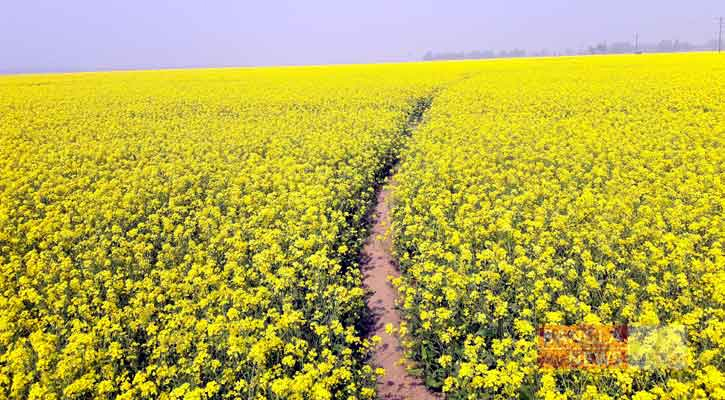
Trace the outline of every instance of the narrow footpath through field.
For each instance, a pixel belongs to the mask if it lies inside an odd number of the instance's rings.
[[[413,399],[417,400],[440,399],[440,396],[429,391],[420,378],[410,375],[403,364],[404,352],[397,336],[386,332],[385,327],[389,324],[397,328],[400,324],[401,317],[396,307],[397,291],[389,281],[389,277],[399,277],[400,273],[392,254],[392,240],[388,230],[390,223],[390,207],[392,176],[395,170],[395,165],[393,165],[384,184],[377,193],[376,203],[372,216],[372,228],[362,250],[361,264],[364,287],[372,293],[367,300],[368,307],[372,313],[373,319],[370,335],[377,335],[382,339],[373,356],[373,365],[385,369],[385,375],[378,378],[377,386],[378,398],[386,400],[398,400]],[[421,100],[411,114],[406,130],[408,136],[421,121],[424,113],[430,106],[432,97]]]

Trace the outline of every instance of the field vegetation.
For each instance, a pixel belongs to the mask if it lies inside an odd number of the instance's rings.
[[[155,71],[9,76],[0,80],[0,399],[374,399],[377,372],[368,360],[377,340],[366,336],[367,313],[358,260],[374,192],[399,159],[392,185],[393,239],[403,277],[395,281],[405,322],[398,329],[414,367],[430,387],[453,399],[662,399],[725,398],[725,63],[715,55],[678,55],[553,58],[351,66]],[[546,369],[537,364],[536,329],[545,324],[580,325],[685,326],[685,348],[675,347],[688,366],[659,363],[654,368]]]
[[[453,399],[517,398],[656,399],[725,398],[725,83],[725,62],[710,55],[668,55],[490,61],[479,75],[448,88],[436,98],[423,126],[417,130],[404,153],[394,192],[394,239],[404,276],[397,282],[406,319],[407,346],[429,385],[440,388]],[[589,324],[640,327],[683,326],[687,336],[685,350],[675,341],[660,348],[683,356],[689,368],[683,368],[665,359],[653,366],[592,370],[548,370],[537,367],[536,329],[546,324]]]
[[[0,398],[22,399],[153,398],[368,398],[374,396],[372,368],[364,363],[371,344],[361,333],[364,305],[356,254],[364,234],[364,217],[376,184],[400,148],[408,115],[438,84],[458,77],[466,66],[439,67],[421,64],[406,66],[353,66],[263,69],[130,72],[5,77],[0,80],[0,294]]]

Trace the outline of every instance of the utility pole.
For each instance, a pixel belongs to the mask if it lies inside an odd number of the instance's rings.
[[[723,22],[723,16],[719,17],[719,26],[718,45],[718,52],[719,54],[722,50],[722,40]]]
[[[638,40],[639,36],[637,32],[635,35],[635,51],[636,53],[639,49],[638,48]]]

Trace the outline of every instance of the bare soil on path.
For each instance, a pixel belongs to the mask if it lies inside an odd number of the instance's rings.
[[[396,400],[413,399],[417,400],[440,399],[440,396],[429,391],[421,379],[410,375],[401,361],[405,356],[397,335],[385,333],[385,325],[390,324],[397,328],[400,324],[401,318],[396,306],[397,291],[387,277],[398,277],[400,273],[392,255],[392,241],[387,232],[390,225],[390,188],[386,185],[377,193],[377,201],[372,217],[373,226],[362,251],[363,286],[372,293],[366,302],[374,317],[370,335],[377,335],[382,339],[374,352],[373,361],[374,366],[385,368],[385,376],[378,378],[377,386],[378,398],[386,400]]]

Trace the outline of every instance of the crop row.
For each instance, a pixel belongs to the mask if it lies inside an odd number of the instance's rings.
[[[133,72],[5,77],[0,82],[0,277],[0,398],[20,399],[155,398],[163,399],[242,398],[368,398],[374,396],[374,372],[365,362],[371,343],[360,330],[365,306],[356,256],[365,230],[363,218],[379,178],[398,151],[409,112],[442,80],[456,78],[464,67],[398,66],[380,66]]]
[[[409,354],[417,363],[429,386],[441,389],[452,399],[524,398],[651,399],[725,398],[725,90],[722,59],[709,55],[666,55],[490,61],[476,76],[441,92],[404,153],[394,189],[393,233],[403,275],[397,282],[406,323],[402,328]],[[687,340],[669,336],[661,361],[623,368],[549,369],[539,364],[535,329],[546,324],[651,327],[662,330],[681,325]],[[670,362],[675,355],[686,364]],[[652,345],[652,337],[644,337],[644,344]]]

